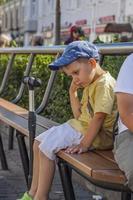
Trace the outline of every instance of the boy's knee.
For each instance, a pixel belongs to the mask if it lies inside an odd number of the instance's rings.
[[[53,153],[54,147],[50,146],[52,145],[47,142],[46,141],[43,145],[43,148],[44,152],[50,153],[51,155],[52,151]]]
[[[44,141],[42,145],[42,142],[40,146],[39,145],[40,152],[41,152],[47,156],[50,160],[54,160],[55,158],[55,149],[56,149],[54,145],[50,144],[49,143],[45,141],[45,143]]]

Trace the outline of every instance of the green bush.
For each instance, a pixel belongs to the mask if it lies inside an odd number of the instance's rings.
[[[102,66],[103,66],[104,69],[110,72],[115,79],[116,79],[121,66],[126,57],[127,56],[105,56],[105,58]]]
[[[71,111],[68,92],[71,79],[67,77],[64,74],[58,73],[56,79],[50,98],[47,106],[45,110],[42,114],[43,115],[60,123],[64,122],[73,116]],[[24,74],[25,68],[28,62],[28,56],[24,55],[18,55],[15,60],[9,79],[7,83],[7,87],[1,95],[3,97],[6,99],[11,100],[15,98],[18,93],[22,78]],[[46,88],[47,82],[49,78],[50,74],[50,70],[47,67],[49,63],[53,61],[54,57],[55,56],[42,55],[38,55],[35,59],[33,64],[31,74],[29,75],[32,75],[42,80],[42,85],[40,88],[36,89],[35,93],[36,109],[40,104]],[[122,63],[125,58],[124,56],[106,56],[104,60],[103,67],[106,70],[110,71],[111,74],[116,78]],[[10,57],[6,55],[1,55],[0,58],[0,81],[1,83],[7,64]],[[28,108],[28,89],[26,88],[24,92],[23,97],[19,103],[22,107],[24,107]]]
[[[18,55],[15,60],[11,71],[10,73],[9,80],[7,81],[5,90],[2,92],[1,96],[7,98],[5,99],[12,100],[17,95],[18,89],[20,85],[22,77],[23,77],[23,75],[27,61],[27,56],[23,55]],[[1,73],[0,79],[0,83],[2,82],[3,76],[5,72],[6,68],[7,65],[10,58],[10,56],[5,55],[1,55],[0,58],[0,75]]]

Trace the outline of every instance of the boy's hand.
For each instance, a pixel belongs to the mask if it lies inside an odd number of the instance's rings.
[[[81,144],[77,145],[73,145],[72,147],[68,147],[65,151],[66,153],[71,154],[77,153],[80,154],[88,151],[89,149],[89,148],[84,146]]]
[[[81,112],[80,107],[81,109],[81,104],[78,98],[78,96],[77,91],[80,86],[81,86],[80,83],[76,82],[75,78],[74,80],[73,78],[69,89],[70,102],[73,114],[75,119],[78,119],[79,115],[80,117]]]
[[[80,86],[80,85],[73,80],[72,81],[69,89],[69,93],[73,94],[74,93],[77,91],[78,88],[79,90]]]

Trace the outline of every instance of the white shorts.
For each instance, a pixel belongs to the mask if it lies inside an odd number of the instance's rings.
[[[56,156],[56,153],[60,151],[62,149],[64,149],[73,145],[78,145],[80,142],[83,136],[80,132],[78,132],[74,129],[67,123],[64,123],[64,124],[57,126],[55,126],[44,132],[35,138],[35,140],[39,141],[40,143],[39,147],[40,151],[44,153],[49,159],[54,160],[55,160]]]

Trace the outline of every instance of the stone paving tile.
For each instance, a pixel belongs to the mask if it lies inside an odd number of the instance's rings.
[[[0,168],[0,200],[15,200],[22,195],[25,190],[26,192],[26,184],[22,167],[19,153],[17,143],[15,138],[14,147],[14,149],[9,151],[7,147],[8,146],[7,141],[8,143],[8,135],[4,133],[2,136],[3,141],[6,154],[9,167],[9,169],[10,170],[6,171],[1,170],[1,165]],[[56,170],[56,174],[54,180],[50,195],[50,200],[64,200],[64,196],[61,183],[59,175],[58,170]],[[74,179],[74,186],[75,190],[76,200],[92,200],[92,193],[90,192],[85,188],[79,185]]]

